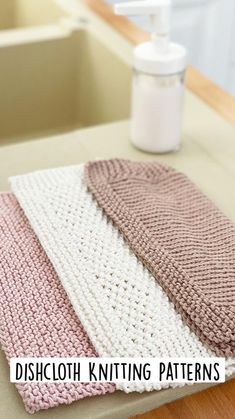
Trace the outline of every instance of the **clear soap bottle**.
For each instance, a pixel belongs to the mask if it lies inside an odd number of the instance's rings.
[[[171,4],[170,0],[147,0],[143,1],[135,1],[128,3],[117,4],[115,10],[117,14],[130,15],[150,15],[153,28],[151,41],[140,44],[134,50],[134,70],[132,86],[131,127],[131,141],[138,148],[148,152],[159,153],[174,151],[179,149],[181,141],[181,132],[184,89],[184,81],[186,66],[186,51],[183,46],[169,42],[170,16]]]

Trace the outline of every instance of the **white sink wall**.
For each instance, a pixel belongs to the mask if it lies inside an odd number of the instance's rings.
[[[66,13],[59,5],[55,0],[0,0],[0,30],[9,29],[41,25],[45,25],[49,23],[55,22],[61,17],[66,15]]]

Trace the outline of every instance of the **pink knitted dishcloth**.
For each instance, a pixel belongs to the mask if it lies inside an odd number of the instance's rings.
[[[93,357],[97,355],[87,335],[75,313],[59,280],[52,266],[38,240],[31,228],[22,210],[13,194],[4,192],[0,197],[0,341],[5,352],[8,360],[13,357]],[[69,404],[76,400],[82,399],[89,396],[101,395],[115,391],[115,386],[111,384],[93,383],[28,383],[17,384],[17,388],[23,399],[26,409],[30,413],[56,406],[60,404]]]
[[[173,302],[177,310],[189,326],[198,336],[206,344],[219,355],[235,356],[235,227],[195,185],[184,175],[167,166],[156,163],[133,162],[116,159],[112,160],[89,162],[86,167],[86,180],[89,188],[99,204],[123,234],[132,249],[152,273]]]

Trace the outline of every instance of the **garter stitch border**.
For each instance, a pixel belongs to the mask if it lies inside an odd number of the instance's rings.
[[[230,241],[228,247],[233,254],[233,271],[235,275],[235,229],[231,222],[220,212],[208,198],[204,196],[186,176],[167,166],[157,163],[139,163],[115,159],[91,162],[86,165],[85,175],[88,186],[100,206],[120,230],[132,249],[156,278],[174,304],[178,312],[197,336],[219,355],[226,356],[235,354],[235,299],[228,305],[217,304],[204,296],[202,291],[190,276],[185,268],[187,260],[177,261],[164,246],[161,246],[161,236],[152,232],[146,225],[149,218],[153,224],[153,215],[150,210],[150,201],[154,206],[154,198],[147,197],[145,206],[149,205],[149,213],[144,213],[140,201],[145,198],[139,194],[144,183],[145,187],[156,185],[155,193],[157,196],[157,182],[168,182],[169,187],[175,184],[175,188],[182,188],[182,198],[187,207],[187,195],[192,205],[192,197],[195,201],[195,217],[199,200],[203,202],[204,208],[207,214],[211,212],[214,218],[208,229],[208,235],[216,222],[220,222]],[[235,280],[232,289],[227,291],[227,304],[232,294],[235,298]],[[166,200],[165,210],[168,205]]]
[[[212,355],[182,321],[165,294],[154,278],[136,257],[125,242],[119,232],[107,218],[88,191],[84,181],[84,167],[82,165],[41,171],[12,178],[11,185],[40,241],[48,255],[64,286],[77,314],[81,320],[92,342],[101,357],[207,357]],[[127,392],[160,389],[167,386],[160,384],[125,383],[117,385],[118,388]],[[226,361],[226,374],[231,374],[234,370],[233,359]]]
[[[45,356],[72,357],[93,357],[97,355],[87,335],[75,313],[61,284],[51,264],[37,239],[15,197],[10,193],[1,193],[0,198],[0,335],[0,340],[8,361],[13,357],[41,357]],[[69,404],[77,400],[90,396],[101,395],[115,391],[115,385],[101,383],[18,383],[16,386],[23,400],[26,410],[30,413],[64,404]]]

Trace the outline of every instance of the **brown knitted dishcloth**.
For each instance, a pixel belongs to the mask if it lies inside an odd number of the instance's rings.
[[[235,355],[235,227],[215,206],[184,174],[180,173],[169,167],[156,163],[142,163],[116,159],[112,160],[89,162],[86,167],[86,180],[89,188],[99,204],[123,234],[132,249],[152,273],[174,303],[177,310],[192,330],[218,355]]]

